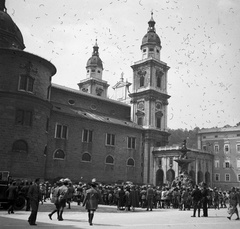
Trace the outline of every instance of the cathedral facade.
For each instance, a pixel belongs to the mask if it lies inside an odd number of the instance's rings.
[[[132,89],[129,93],[130,83],[124,82],[123,78],[114,86],[115,94],[115,100],[108,98],[107,90],[109,85],[103,78],[103,65],[99,53],[99,48],[97,42],[93,47],[93,52],[86,65],[86,77],[78,83],[79,90],[68,88],[64,86],[54,84],[50,81],[56,73],[56,68],[53,64],[38,56],[24,51],[25,46],[21,32],[5,10],[0,9],[0,95],[0,114],[1,140],[0,145],[1,171],[9,171],[12,177],[28,179],[39,177],[43,180],[52,181],[63,177],[67,177],[74,181],[82,181],[86,182],[94,178],[101,182],[108,183],[130,181],[141,184],[148,183],[161,185],[167,181],[166,173],[160,180],[158,177],[156,167],[160,161],[154,152],[154,148],[167,146],[169,134],[167,130],[167,109],[169,96],[167,92],[167,81],[169,66],[161,60],[161,41],[155,30],[155,22],[152,16],[148,24],[147,32],[143,37],[141,47],[142,59],[132,64],[133,74]]]

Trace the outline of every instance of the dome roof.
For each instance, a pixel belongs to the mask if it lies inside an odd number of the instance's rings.
[[[147,34],[145,34],[144,38],[143,36],[141,48],[146,45],[152,44],[150,45],[156,45],[161,47],[161,41],[159,37],[156,33],[155,28],[155,20],[154,22],[153,17],[151,17],[150,21],[148,23],[149,25]]]
[[[159,36],[154,32],[149,32],[143,37],[142,42],[142,46],[145,45],[151,44],[156,45],[161,47],[161,42]]]
[[[92,57],[91,57],[88,59],[86,68],[91,67],[98,67],[102,69],[103,69],[103,66],[102,61],[99,56],[98,50],[99,48],[97,44],[97,42],[93,48],[93,50]]]
[[[5,12],[0,10],[0,47],[7,48],[15,48],[23,50],[25,47],[23,40],[23,36],[22,36],[21,32],[17,26],[13,21],[11,17]]]
[[[87,67],[98,67],[103,69],[102,61],[101,60],[99,56],[92,56],[92,57],[88,59],[87,64],[86,68]]]

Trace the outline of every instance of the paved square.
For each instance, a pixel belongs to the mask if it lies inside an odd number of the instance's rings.
[[[135,212],[118,211],[115,206],[106,206],[100,205],[98,210],[96,212],[93,221],[93,227],[89,226],[87,219],[87,213],[85,209],[73,202],[71,209],[65,209],[63,216],[65,221],[58,221],[54,214],[51,221],[48,217],[48,214],[53,210],[54,206],[49,202],[47,202],[42,205],[40,205],[37,220],[37,227],[47,229],[62,228],[66,228],[70,229],[79,228],[83,229],[87,228],[110,229],[114,228],[123,229],[137,228],[140,229],[153,229],[157,228],[166,229],[209,229],[240,229],[240,221],[235,220],[235,214],[230,222],[227,218],[227,209],[223,209],[217,210],[213,209],[209,209],[209,218],[201,217],[197,217],[195,218],[191,217],[193,211],[180,211],[176,209],[153,209],[153,211],[146,211],[146,209],[137,208]],[[15,211],[15,214],[8,214],[7,211],[0,209],[0,229],[11,229],[35,227],[29,225],[27,221],[30,212],[22,211]]]

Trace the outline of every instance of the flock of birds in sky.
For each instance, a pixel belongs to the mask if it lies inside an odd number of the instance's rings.
[[[104,70],[103,79],[108,81],[113,86],[120,78],[122,71],[128,81],[132,82],[132,70],[130,66],[141,58],[140,46],[143,38],[147,31],[148,25],[152,10],[155,22],[156,32],[162,41],[161,60],[171,67],[168,73],[168,93],[172,96],[169,100],[168,124],[174,128],[212,127],[216,126],[220,127],[228,124],[233,125],[240,121],[240,116],[235,113],[240,110],[236,107],[240,101],[240,94],[237,89],[237,84],[240,83],[239,77],[240,67],[240,47],[239,43],[240,33],[235,31],[240,20],[240,3],[233,1],[238,6],[228,5],[223,9],[216,12],[210,12],[206,4],[217,4],[225,1],[206,0],[202,1],[198,0],[189,1],[183,6],[181,2],[176,0],[160,1],[136,0],[113,0],[93,1],[81,0],[81,8],[76,9],[70,4],[77,1],[60,1],[51,8],[46,0],[42,0],[35,4],[34,16],[35,20],[31,22],[30,35],[35,42],[35,47],[34,53],[50,60],[55,64],[58,70],[57,76],[53,78],[59,84],[72,87],[66,80],[65,73],[69,71],[68,67],[71,66],[72,72],[67,81],[72,81],[76,86],[79,81],[85,78],[85,68],[87,59],[91,57],[92,48],[96,38],[98,41],[100,56],[103,61]],[[45,23],[46,27],[44,32],[45,44],[37,39],[38,27]],[[19,23],[14,18],[17,11],[13,2],[8,12],[12,15],[14,22]],[[64,60],[69,62],[66,66],[56,65]],[[187,11],[183,11],[183,7],[187,7],[188,3],[193,7]],[[34,4],[29,0],[23,0],[25,5]],[[72,40],[59,41],[58,36]],[[180,12],[189,12],[186,16]],[[27,35],[21,29],[24,38]],[[70,47],[72,42],[76,47]],[[51,14],[51,21],[47,21]],[[214,19],[210,14],[216,15]],[[133,24],[139,20],[138,25]],[[106,24],[100,24],[105,20]],[[66,72],[62,70],[65,66]],[[225,0],[226,3],[232,1]],[[24,44],[28,47],[28,43]]]

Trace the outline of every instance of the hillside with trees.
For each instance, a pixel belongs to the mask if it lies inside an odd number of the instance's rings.
[[[169,138],[169,146],[176,145],[182,145],[183,141],[186,140],[187,142],[187,148],[192,148],[197,149],[197,134],[200,129],[201,128],[196,127],[192,130],[190,130],[184,129],[186,130],[180,129],[175,129],[177,130],[172,129],[168,129],[168,132],[171,134]]]

